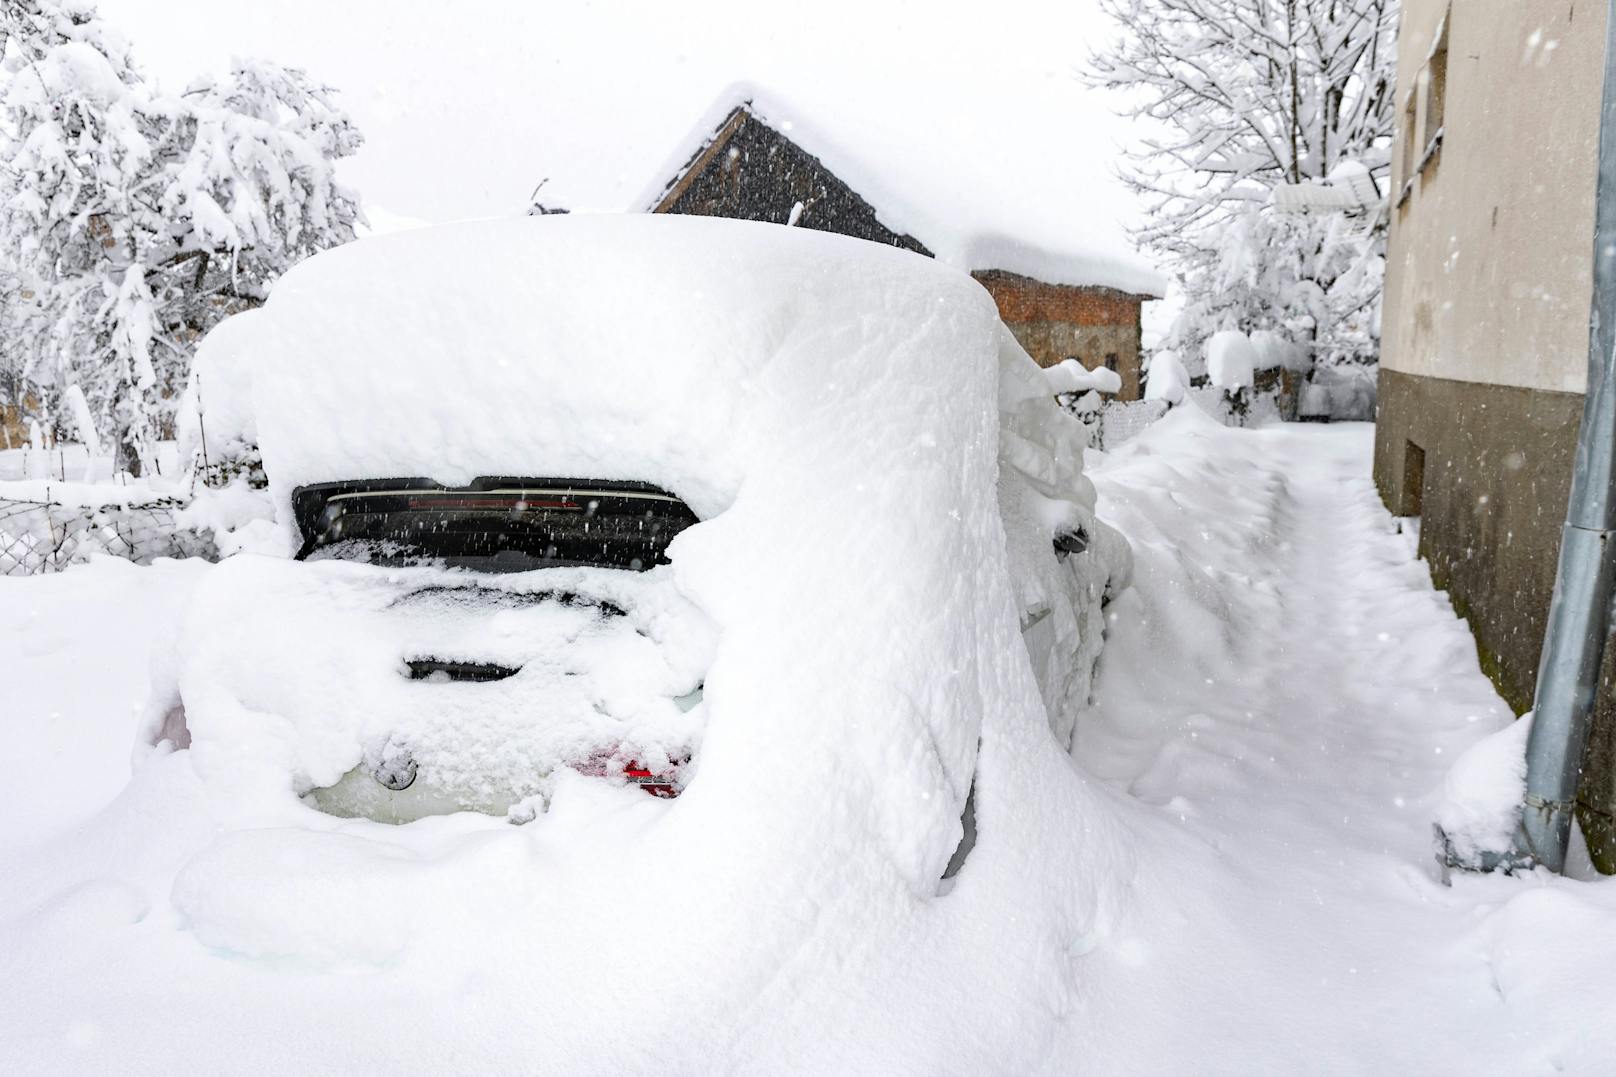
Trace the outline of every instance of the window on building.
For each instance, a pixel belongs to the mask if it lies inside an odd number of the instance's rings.
[[[1419,166],[1421,173],[1436,163],[1444,134],[1446,79],[1448,55],[1448,15],[1444,17],[1423,73],[1424,115],[1422,126],[1422,154]]]
[[[1410,92],[1402,115],[1400,136],[1400,165],[1399,172],[1402,178],[1402,184],[1398,199],[1398,205],[1403,206],[1412,190],[1418,158],[1417,95]]]
[[[1428,178],[1438,161],[1444,135],[1446,84],[1450,13],[1443,13],[1430,52],[1418,71],[1405,101],[1400,124],[1399,159],[1402,184],[1398,197],[1398,206],[1404,206],[1417,178]]]

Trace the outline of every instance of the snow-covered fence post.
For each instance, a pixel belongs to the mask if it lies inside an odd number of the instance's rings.
[[[1087,369],[1076,358],[1068,358],[1057,364],[1044,369],[1043,373],[1057,402],[1083,424],[1088,434],[1090,448],[1103,448],[1102,395],[1116,394],[1121,388],[1120,374],[1106,367]]]

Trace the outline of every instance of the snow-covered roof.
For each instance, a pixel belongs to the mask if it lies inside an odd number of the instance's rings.
[[[907,123],[873,108],[837,116],[834,136],[804,118],[801,111],[775,93],[742,82],[722,92],[668,157],[632,208],[649,212],[656,209],[703,152],[719,136],[736,110],[744,110],[813,156],[873,207],[879,220],[888,229],[915,237],[942,261],[968,272],[1000,270],[1055,284],[1108,287],[1153,298],[1165,295],[1166,279],[1128,245],[1115,221],[1087,218],[1084,191],[1073,189],[1069,201],[1052,204],[1023,198],[1012,178],[1016,169],[1039,167],[1038,154],[1030,151],[1025,161],[982,162],[949,140],[946,116],[933,123]]]

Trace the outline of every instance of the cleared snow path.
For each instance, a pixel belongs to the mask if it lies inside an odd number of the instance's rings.
[[[1608,1072],[1616,1038],[1605,1015],[1616,998],[1616,889],[1604,881],[1466,878],[1441,886],[1431,851],[1435,795],[1454,756],[1511,717],[1479,670],[1472,639],[1380,504],[1371,482],[1372,426],[1284,426],[1229,432],[1192,413],[1179,413],[1097,471],[1102,512],[1133,538],[1139,561],[1137,586],[1114,610],[1112,636],[1102,661],[1098,705],[1074,752],[1085,767],[1109,777],[1148,818],[1129,929],[1096,955],[1094,1007],[1076,1033],[1083,1061],[1052,1063],[1052,1072]]]

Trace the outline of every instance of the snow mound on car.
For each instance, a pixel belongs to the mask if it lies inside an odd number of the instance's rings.
[[[293,488],[324,480],[418,475],[456,484],[484,474],[647,480],[676,493],[704,518],[674,540],[664,580],[711,624],[699,759],[684,795],[667,802],[563,772],[545,813],[523,827],[468,813],[395,826],[323,816],[298,799],[306,778],[330,779],[356,763],[355,725],[277,655],[366,650],[320,611],[341,592],[299,605],[280,569],[334,579],[335,569],[243,555],[204,582],[185,626],[178,682],[191,715],[192,750],[160,758],[140,783],[195,783],[210,815],[193,856],[177,856],[171,900],[186,930],[211,951],[293,968],[365,967],[404,993],[475,981],[501,1042],[542,1044],[556,1072],[705,1072],[718,1058],[738,1069],[901,1072],[938,1058],[964,1073],[1031,1069],[1042,1048],[1029,1040],[1016,1060],[953,1019],[971,997],[992,996],[1003,1013],[1063,1010],[1080,994],[1077,955],[1100,945],[1118,916],[1132,858],[1113,804],[1076,771],[1051,726],[1020,626],[1029,601],[1054,602],[1060,572],[1078,572],[1094,592],[1124,572],[1121,543],[1095,521],[1080,448],[1029,360],[1006,336],[990,296],[967,276],[913,254],[835,235],[708,219],[571,217],[477,223],[368,239],[316,257],[286,276],[249,326],[207,352],[251,398],[230,413],[251,419],[284,532]],[[340,1041],[339,983],[314,982],[297,1039]],[[1066,600],[1057,635],[1076,665],[1098,649],[1099,618]],[[973,786],[977,844],[949,889],[939,879],[961,840],[963,808]],[[1092,547],[1057,565],[1049,541],[1055,527],[1086,526]],[[264,632],[304,634],[296,647],[259,645]],[[401,587],[414,571],[356,566]]]

